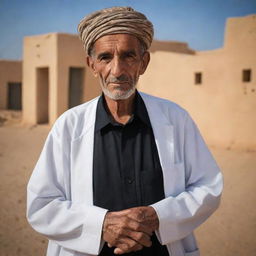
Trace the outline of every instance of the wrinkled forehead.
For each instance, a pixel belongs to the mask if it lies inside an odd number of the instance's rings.
[[[94,54],[98,54],[103,52],[107,52],[111,53],[115,51],[120,52],[133,51],[137,53],[141,52],[141,44],[138,38],[130,34],[114,34],[112,35],[106,35],[96,40],[94,44],[93,45],[92,51]]]

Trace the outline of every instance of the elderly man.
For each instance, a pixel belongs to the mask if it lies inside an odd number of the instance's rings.
[[[199,252],[192,231],[206,220],[218,206],[222,189],[222,177],[217,166],[193,122],[187,112],[172,102],[137,92],[136,85],[140,75],[144,74],[150,59],[149,49],[153,35],[153,26],[144,15],[128,7],[114,7],[95,12],[82,20],[78,28],[87,56],[87,63],[95,76],[99,78],[103,94],[99,97],[67,111],[57,120],[49,134],[40,157],[28,185],[28,219],[33,228],[49,238],[47,256],[63,255],[100,255],[104,256],[120,254],[130,255],[179,256],[187,255],[196,256]]]

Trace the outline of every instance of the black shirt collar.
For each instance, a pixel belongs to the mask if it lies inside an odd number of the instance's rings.
[[[109,124],[114,124],[115,122],[114,121],[108,112],[104,95],[102,94],[99,99],[96,112],[95,130],[97,131],[100,130]],[[139,119],[141,121],[146,125],[150,127],[151,127],[151,125],[147,110],[144,102],[142,98],[136,89],[135,95],[134,110],[134,117]]]

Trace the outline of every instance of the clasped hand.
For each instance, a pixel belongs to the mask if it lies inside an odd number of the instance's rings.
[[[150,207],[139,207],[131,208],[126,210],[115,212],[108,212],[106,215],[103,226],[103,239],[107,242],[109,247],[116,247],[113,252],[116,254],[122,254],[140,250],[144,247],[150,247],[152,243],[151,240],[151,236],[156,229],[158,229],[159,223],[158,218],[154,209],[155,208],[148,206]]]

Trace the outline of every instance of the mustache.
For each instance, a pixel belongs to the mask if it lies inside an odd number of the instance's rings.
[[[120,75],[119,77],[110,77],[107,79],[107,83],[119,83],[126,82],[130,82],[130,80],[128,76],[124,75]]]

